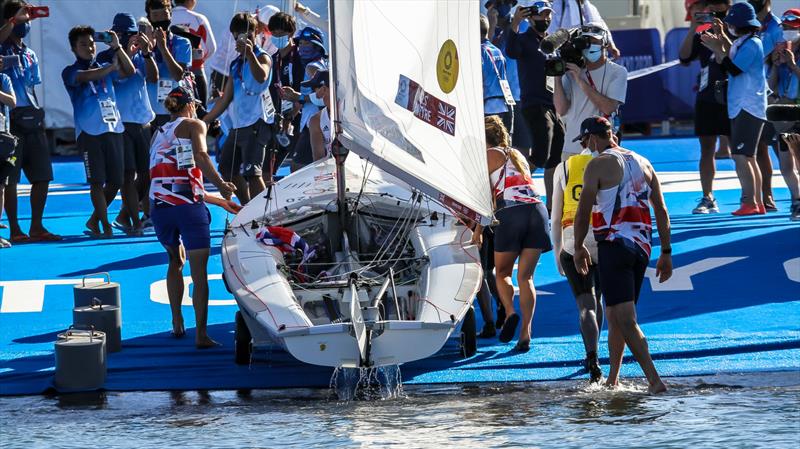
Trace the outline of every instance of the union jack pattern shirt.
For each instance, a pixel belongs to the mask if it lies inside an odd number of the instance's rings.
[[[517,169],[512,160],[507,153],[511,151],[518,151],[512,148],[502,149],[497,147],[489,149],[503,153],[506,158],[505,165],[491,173],[490,178],[493,187],[493,191],[496,201],[496,211],[506,208],[519,205],[541,203],[540,195],[536,192],[529,169],[521,172]]]
[[[157,130],[152,142],[150,150],[150,175],[151,179],[150,198],[156,207],[165,207],[199,203],[203,201],[204,195],[203,179],[201,170],[195,166],[191,168],[179,169],[178,160],[178,151],[179,147],[191,149],[191,140],[175,137],[175,129],[184,119],[183,117],[166,124]]]
[[[649,258],[651,250],[652,224],[650,210],[650,199],[651,189],[644,174],[643,166],[649,165],[648,160],[634,153],[623,149],[606,149],[605,154],[609,154],[617,158],[623,169],[623,178],[619,185],[615,187],[598,191],[597,204],[593,206],[592,217],[592,227],[596,242],[620,240],[629,246],[634,245],[642,250]]]

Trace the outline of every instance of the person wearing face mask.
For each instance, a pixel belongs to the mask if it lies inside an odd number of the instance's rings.
[[[191,70],[194,75],[200,100],[206,105],[208,90],[204,67],[205,62],[215,53],[217,45],[213,31],[206,16],[194,11],[199,0],[174,0],[175,7],[172,11],[172,16],[171,23],[175,25],[187,27],[191,34],[200,38],[200,43],[199,47],[192,50],[192,55]]]
[[[116,33],[108,31],[111,38],[107,45],[115,52],[112,62],[101,63],[96,60],[95,33],[93,28],[79,25],[68,32],[70,45],[77,61],[62,71],[62,79],[73,106],[74,126],[78,147],[83,154],[84,166],[94,212],[86,223],[86,234],[92,237],[110,237],[114,234],[107,216],[107,207],[114,199],[123,182],[124,164],[123,134],[124,128],[118,107],[114,82],[118,79],[133,75],[135,69],[127,53],[120,43]]]
[[[23,39],[28,35],[31,25],[26,3],[18,0],[8,0],[2,7],[3,23],[0,29],[0,53],[4,56],[18,56],[19,64],[1,65],[0,70],[10,78],[16,99],[16,107],[11,110],[11,133],[18,138],[15,164],[4,192],[4,205],[12,243],[59,241],[61,237],[48,231],[43,224],[43,216],[50,182],[54,179],[49,146],[44,127],[44,110],[39,104],[34,87],[41,83],[39,63],[36,53],[24,43]],[[24,233],[18,221],[18,196],[17,187],[23,171],[31,186],[30,197],[31,219],[28,234]]]
[[[580,67],[572,63],[567,63],[567,74],[556,79],[554,93],[554,102],[556,110],[563,118],[566,128],[566,139],[561,159],[565,160],[571,155],[581,153],[582,147],[574,140],[580,131],[580,125],[587,117],[598,116],[606,117],[612,122],[620,107],[625,102],[627,86],[627,69],[607,59],[606,51],[609,45],[607,37],[609,33],[600,23],[592,23],[582,28],[581,35],[590,38],[590,47],[583,51],[586,67]]]
[[[507,78],[505,58],[500,50],[488,40],[489,26],[487,16],[481,15],[480,20],[483,90],[484,115],[496,115],[500,117],[507,129],[513,130],[513,114],[510,107],[515,104]]]
[[[595,6],[588,0],[553,0],[552,5],[553,10],[552,15],[553,19],[548,30],[549,34],[561,29],[571,29],[577,27],[582,27],[591,23],[600,24],[604,29],[608,29],[608,27]],[[617,58],[621,55],[614,43],[613,38],[609,32],[608,39],[608,48],[611,58]]]
[[[661,284],[672,276],[670,219],[656,172],[648,160],[633,152],[618,146],[609,121],[603,117],[595,116],[584,120],[577,136],[586,147],[599,155],[587,164],[584,172],[582,189],[574,220],[574,249],[573,258],[576,271],[584,276],[589,276],[592,262],[591,254],[585,243],[590,227],[598,246],[596,270],[599,275],[600,289],[605,302],[608,327],[608,341],[610,368],[606,386],[615,387],[619,384],[619,373],[626,344],[646,375],[649,393],[664,393],[667,388],[655,368],[646,339],[637,323],[636,306],[651,254],[652,244],[651,208],[655,217],[660,243],[660,252],[654,274]]]
[[[142,225],[139,216],[139,199],[146,199],[150,181],[148,159],[149,143],[151,135],[149,123],[155,118],[146,89],[146,82],[155,82],[158,78],[158,69],[152,56],[153,44],[147,37],[139,33],[134,17],[126,12],[115,15],[111,30],[117,34],[121,45],[131,60],[135,71],[131,76],[116,79],[114,84],[118,107],[124,128],[123,138],[124,150],[124,181],[122,191],[123,208],[111,225],[131,235],[142,235]],[[99,63],[112,63],[115,55],[115,50],[110,48],[99,53],[96,58]],[[149,201],[143,201],[142,208],[145,216],[149,216]]]
[[[151,183],[150,197],[155,235],[168,254],[167,287],[172,319],[172,335],[177,338],[185,336],[184,322],[181,309],[184,295],[183,267],[188,255],[193,286],[191,295],[196,324],[195,345],[199,350],[219,345],[207,335],[208,287],[207,265],[210,252],[210,227],[211,215],[205,203],[214,204],[233,214],[241,210],[241,206],[230,200],[207,195],[204,189],[204,177],[218,188],[223,197],[229,198],[235,187],[232,183],[225,182],[215,169],[206,149],[206,124],[196,118],[197,104],[191,91],[183,87],[177,87],[168,93],[163,105],[171,114],[170,120],[156,130],[150,148],[149,162]]]
[[[703,44],[714,52],[715,57],[722,65],[728,74],[727,101],[728,116],[731,121],[731,149],[742,191],[741,206],[732,214],[737,216],[763,214],[767,212],[763,203],[761,174],[756,156],[758,144],[766,118],[767,94],[767,87],[763,64],[764,58],[761,40],[758,35],[761,26],[751,5],[747,3],[735,3],[724,20],[735,39],[732,43],[722,29],[722,22],[716,19],[712,33],[704,33],[701,37]]]
[[[302,88],[301,83],[310,79],[320,70],[328,70],[327,52],[322,39],[322,33],[318,29],[306,27],[293,39],[295,43],[283,59],[284,62],[281,81],[283,86],[281,91],[283,100],[294,102],[293,110],[288,114],[293,118],[294,132],[297,137],[292,154],[292,168],[295,170],[312,162],[313,158],[309,132],[307,126],[309,119],[324,105],[323,100],[317,97],[310,88]]]
[[[316,72],[315,76],[309,80],[302,83],[303,87],[311,88],[317,97],[323,100],[324,106],[317,114],[313,115],[309,121],[310,139],[314,161],[319,160],[331,155],[332,134],[331,129],[330,110],[329,72],[326,70],[321,70]]]
[[[580,154],[571,156],[568,160],[559,164],[555,169],[550,232],[555,254],[556,265],[560,274],[566,277],[574,296],[579,311],[579,325],[586,353],[584,368],[590,373],[590,382],[595,383],[601,381],[602,373],[598,360],[599,336],[603,321],[603,312],[597,268],[597,245],[592,233],[588,233],[584,242],[591,256],[587,274],[583,275],[576,270],[573,257],[574,249],[574,219],[581,194],[584,174],[587,164],[598,154],[588,149],[588,135],[578,137],[584,149]],[[600,130],[602,134],[607,131],[604,121]],[[596,122],[591,122],[593,127]]]
[[[771,68],[771,55],[778,45],[784,42],[783,32],[780,19],[772,12],[771,7],[772,0],[747,0],[756,13],[760,28],[757,34],[761,41],[765,60],[764,68],[766,76],[769,76]],[[759,141],[756,158],[761,174],[761,191],[763,204],[767,212],[777,212],[778,208],[774,201],[772,189],[772,180],[773,166],[769,151],[770,146],[777,149],[779,144],[775,128],[768,120],[764,125]],[[768,103],[772,103],[774,99],[768,96]]]
[[[800,9],[796,8],[785,11],[781,18],[785,42],[777,46],[771,57],[772,61],[769,82],[776,104],[785,104],[800,105],[800,59]],[[798,173],[800,162],[790,151],[785,139],[778,139],[773,146],[776,151],[780,165],[782,175],[790,191],[791,196],[790,217],[791,221],[800,221],[800,177]],[[788,129],[784,128],[777,131],[783,132],[800,133],[800,124],[796,124]]]
[[[174,34],[170,31],[172,9],[170,0],[145,0],[145,8],[147,17],[153,28],[147,36],[150,41],[155,43],[154,57],[157,65],[159,78],[156,83],[148,82],[147,86],[151,105],[156,115],[152,125],[157,127],[167,122],[171,114],[163,107],[163,102],[169,92],[183,80],[185,72],[192,64],[192,50],[190,40]]]
[[[712,25],[698,22],[698,18],[708,13],[720,20],[724,19],[731,4],[731,0],[702,0],[693,4],[688,13],[691,23],[686,36],[681,45],[679,55],[682,64],[688,65],[695,60],[699,60],[701,69],[695,102],[695,135],[699,138],[701,156],[700,154],[699,171],[703,196],[692,211],[693,214],[719,213],[719,207],[713,193],[713,183],[715,175],[715,152],[718,138],[727,140],[730,135],[730,125],[725,104],[719,103],[714,94],[716,82],[726,79],[727,75],[721,65],[714,57],[714,53],[702,44],[701,35]]]
[[[552,9],[549,2],[540,1],[534,3],[529,7],[517,7],[512,20],[506,50],[509,56],[517,61],[520,81],[522,119],[530,130],[532,137],[531,153],[527,156],[533,169],[544,169],[547,207],[551,211],[554,169],[561,160],[565,133],[564,124],[556,110],[553,96],[556,80],[545,75],[544,66],[547,57],[539,50],[540,42],[548,35],[547,30],[551,22]],[[525,31],[521,28],[525,23],[529,25]],[[530,15],[534,12],[533,7],[538,14]]]
[[[226,83],[222,97],[215,103],[213,109],[202,119],[207,123],[211,123],[230,106],[233,130],[226,140],[220,156],[220,170],[224,179],[234,182],[237,186],[237,196],[242,204],[246,204],[252,198],[265,189],[262,173],[267,146],[272,137],[271,125],[275,119],[275,107],[269,92],[272,60],[264,50],[255,44],[257,22],[254,16],[245,12],[240,12],[232,17],[229,28],[231,34],[236,37],[236,50],[238,55],[230,64],[230,75]]]

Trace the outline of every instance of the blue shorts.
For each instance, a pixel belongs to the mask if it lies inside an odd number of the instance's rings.
[[[543,203],[533,203],[506,207],[497,211],[496,216],[500,223],[494,228],[494,252],[510,252],[519,253],[524,249],[537,249],[547,253],[552,247],[548,231],[548,224],[549,220],[547,211]]]
[[[210,248],[210,227],[211,215],[204,202],[177,206],[151,207],[151,216],[157,238],[162,245],[175,248],[183,244],[187,251]]]

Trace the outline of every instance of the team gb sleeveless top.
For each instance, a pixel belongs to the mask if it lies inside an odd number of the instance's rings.
[[[150,198],[156,207],[177,206],[202,202],[204,197],[203,179],[201,170],[195,164],[192,149],[191,139],[176,138],[175,129],[186,118],[182,117],[164,125],[156,131],[151,144],[150,153],[150,175],[151,179]]]

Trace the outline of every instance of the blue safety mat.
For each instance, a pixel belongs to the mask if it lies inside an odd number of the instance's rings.
[[[121,236],[108,240],[91,240],[80,234],[91,209],[80,161],[66,159],[55,164],[56,179],[46,208],[46,224],[51,231],[67,236],[62,243],[16,245],[0,252],[0,395],[40,393],[52,387],[54,337],[72,323],[72,286],[65,283],[98,272],[107,272],[122,285],[123,351],[108,356],[107,390],[212,389],[235,388],[327,387],[332,370],[299,363],[282,351],[258,351],[250,367],[233,364],[233,319],[236,308],[218,276],[221,272],[219,248],[215,245],[209,265],[212,304],[209,311],[209,334],[224,346],[200,352],[193,347],[193,328],[182,341],[170,337],[170,309],[158,292],[166,272],[166,256],[152,233],[138,239]],[[674,191],[666,195],[672,218],[675,276],[668,284],[657,285],[646,278],[637,312],[660,372],[668,377],[724,372],[800,370],[800,225],[789,222],[787,188],[775,188],[780,212],[764,216],[737,218],[729,214],[737,207],[739,189],[717,191],[722,213],[710,216],[692,216],[690,212],[700,194],[695,191]],[[480,341],[478,355],[462,361],[455,339],[434,357],[402,366],[403,380],[412,383],[527,381],[586,378],[580,366],[584,354],[576,310],[567,282],[557,274],[551,252],[543,257],[534,278],[539,294],[533,328],[534,339],[529,354],[516,354],[495,339]],[[696,139],[645,139],[626,142],[627,146],[650,158],[664,178],[687,172],[696,171],[699,150]],[[221,209],[212,208],[214,245],[219,244],[226,217]],[[23,229],[28,229],[30,210],[24,192],[19,200]],[[625,376],[642,376],[638,365],[630,358],[622,369]],[[721,178],[732,176],[732,161],[718,163]],[[192,308],[183,307],[187,328],[194,326]],[[606,357],[605,332],[601,338],[601,357]]]

